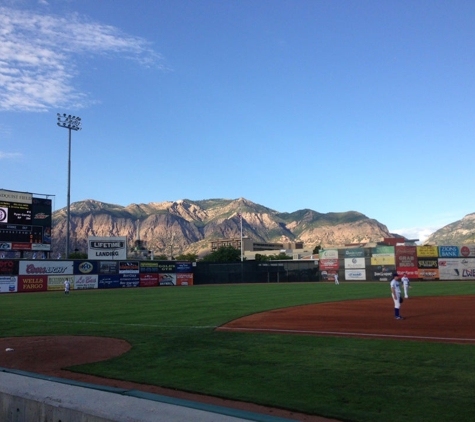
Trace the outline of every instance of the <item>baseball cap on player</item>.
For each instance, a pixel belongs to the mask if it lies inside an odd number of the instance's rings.
[[[393,275],[393,277],[399,277],[399,274],[396,272],[394,272]]]

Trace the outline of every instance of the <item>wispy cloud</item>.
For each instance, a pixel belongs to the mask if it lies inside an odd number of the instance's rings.
[[[0,151],[0,160],[11,159],[15,159],[22,158],[23,156],[22,154],[18,153],[7,153]]]
[[[404,236],[409,239],[418,239],[420,244],[424,243],[430,235],[443,227],[442,225],[438,226],[417,227],[409,228],[403,228],[395,230],[394,229],[394,233]]]
[[[51,107],[65,106],[84,107],[90,99],[72,82],[79,72],[74,59],[81,54],[117,57],[135,60],[146,66],[155,66],[162,67],[160,55],[153,51],[149,43],[142,38],[124,34],[117,28],[90,21],[84,17],[75,14],[66,18],[6,7],[0,7],[0,110],[25,111],[48,111]]]

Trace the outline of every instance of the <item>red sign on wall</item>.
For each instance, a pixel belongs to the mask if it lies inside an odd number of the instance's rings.
[[[30,276],[21,276],[21,274],[18,278],[18,292],[31,292],[46,291],[48,284],[48,276],[40,276],[36,275]]]
[[[338,270],[339,268],[339,259],[321,259],[319,262],[319,266],[320,270]]]
[[[158,285],[158,280],[159,278],[158,273],[141,273],[140,276],[140,282],[139,286],[142,287],[157,287]]]

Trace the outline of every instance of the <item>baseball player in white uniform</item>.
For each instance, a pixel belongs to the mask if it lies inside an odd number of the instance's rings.
[[[335,273],[334,277],[334,281],[335,285],[339,285],[339,280],[338,273]]]
[[[392,281],[390,283],[391,292],[394,303],[395,319],[400,320],[404,319],[400,314],[400,309],[401,301],[400,303],[401,294],[399,282],[399,277],[400,277],[396,272],[395,274],[394,272]]]
[[[64,290],[65,288],[64,292],[65,294],[69,294],[70,290],[70,283],[69,279],[66,279],[64,282]]]
[[[409,298],[408,294],[408,290],[410,285],[410,281],[405,272],[401,280],[403,284],[404,292],[404,296],[405,298]]]

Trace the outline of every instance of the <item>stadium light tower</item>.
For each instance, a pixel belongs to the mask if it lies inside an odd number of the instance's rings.
[[[69,257],[70,227],[70,191],[71,169],[71,132],[72,130],[76,131],[81,130],[81,119],[80,117],[57,113],[57,125],[64,128],[68,129],[69,133],[68,160],[68,176],[67,199],[67,220],[66,243],[66,259],[70,258]]]

